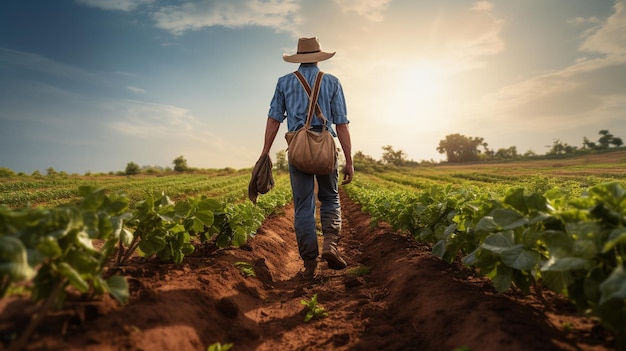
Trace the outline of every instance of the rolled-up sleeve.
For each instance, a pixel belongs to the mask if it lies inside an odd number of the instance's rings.
[[[284,93],[281,89],[280,79],[276,85],[275,92],[270,104],[270,108],[268,113],[268,117],[272,118],[282,123],[285,119],[287,117],[286,112],[286,106]]]
[[[331,114],[334,124],[348,124],[347,111],[345,99],[341,83],[337,80],[336,82],[337,86],[336,91],[331,100],[331,104],[330,106],[331,110]]]

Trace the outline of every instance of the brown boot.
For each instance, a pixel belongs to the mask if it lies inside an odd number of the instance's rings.
[[[317,260],[307,260],[305,261],[304,262],[304,269],[302,273],[302,278],[305,280],[313,280],[315,276],[315,272],[317,267]]]
[[[325,234],[324,237],[322,258],[328,263],[328,267],[335,270],[341,270],[347,267],[345,260],[343,260],[339,254],[337,247],[338,236],[329,234]]]

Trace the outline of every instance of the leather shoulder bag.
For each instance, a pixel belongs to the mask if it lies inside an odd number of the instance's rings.
[[[289,162],[300,171],[311,174],[320,175],[328,175],[336,169],[337,155],[337,150],[335,142],[332,135],[328,129],[327,121],[322,112],[317,101],[324,72],[318,72],[313,89],[312,90],[305,78],[298,71],[294,72],[309,97],[306,125],[293,132],[289,132],[285,135],[288,145],[287,153]],[[314,113],[322,122],[322,131],[318,132],[310,129],[311,123]]]

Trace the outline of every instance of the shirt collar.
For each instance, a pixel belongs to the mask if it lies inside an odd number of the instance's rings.
[[[308,71],[312,70],[315,71],[319,71],[319,67],[316,64],[312,63],[301,63],[298,69],[300,71]]]

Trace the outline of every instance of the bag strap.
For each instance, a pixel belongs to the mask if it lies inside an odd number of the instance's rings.
[[[327,121],[320,108],[318,102],[319,92],[321,87],[321,83],[324,73],[320,71],[317,74],[314,85],[312,90],[310,86],[304,77],[299,71],[295,71],[294,74],[298,79],[309,97],[308,111],[307,114],[306,128],[308,129],[310,126],[312,117],[314,111],[318,118],[322,121],[322,125],[327,128]]]

